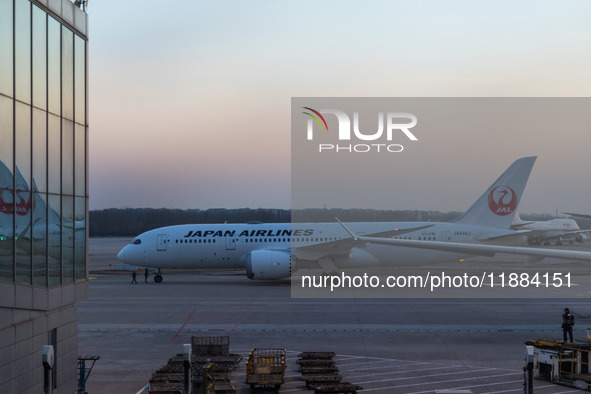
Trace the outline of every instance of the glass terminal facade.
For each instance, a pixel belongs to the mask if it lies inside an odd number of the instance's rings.
[[[73,392],[75,388],[77,349],[77,327],[75,301],[86,297],[87,265],[87,147],[88,135],[87,112],[87,15],[68,0],[0,0],[0,339],[0,351],[15,355],[14,359],[0,357],[0,392],[42,392],[43,368],[41,361],[42,345],[54,345],[56,356],[53,385],[55,392]],[[31,365],[32,370],[19,370],[19,364]]]

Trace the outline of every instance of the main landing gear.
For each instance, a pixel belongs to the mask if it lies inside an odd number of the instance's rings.
[[[154,282],[157,283],[161,283],[163,279],[161,272],[161,269],[159,268],[155,276],[154,277]]]

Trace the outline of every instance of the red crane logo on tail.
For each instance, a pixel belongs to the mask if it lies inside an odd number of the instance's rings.
[[[20,216],[26,215],[34,206],[34,201],[32,193],[30,193],[27,186],[21,185],[17,185],[15,194],[11,187],[4,188],[0,188],[0,213],[7,214],[13,214],[15,213]],[[13,202],[16,198],[16,203]]]
[[[517,195],[511,187],[507,186],[497,186],[490,191],[488,198],[488,204],[491,211],[495,214],[501,216],[505,216],[514,213],[515,210],[518,204],[518,200]]]

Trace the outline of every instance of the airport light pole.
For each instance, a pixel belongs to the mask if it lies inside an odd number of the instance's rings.
[[[43,351],[42,360],[44,368],[44,394],[50,394],[53,392],[52,375],[52,371],[54,363],[54,349],[52,345],[43,345]]]
[[[184,389],[186,394],[191,394],[192,371],[191,364],[192,348],[191,344],[184,344],[183,347],[184,352],[183,353],[184,377]]]
[[[525,359],[526,365],[523,367],[524,371],[524,394],[533,394],[533,370],[535,357],[534,354],[534,346],[526,346]]]

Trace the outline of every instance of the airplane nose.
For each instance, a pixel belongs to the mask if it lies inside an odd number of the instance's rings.
[[[125,253],[126,247],[125,247],[118,253],[117,257],[121,262],[126,263]]]

